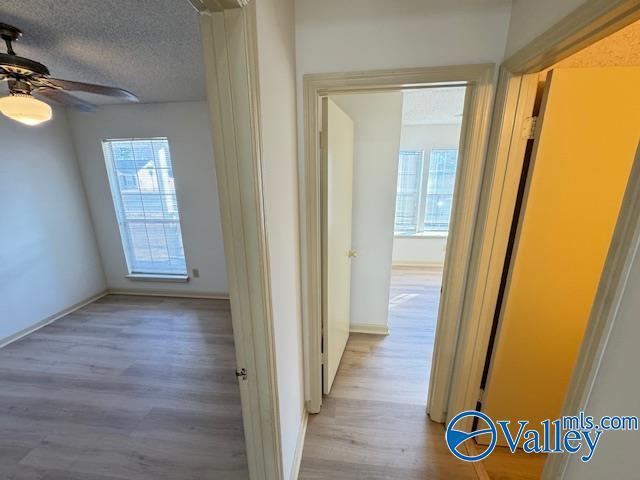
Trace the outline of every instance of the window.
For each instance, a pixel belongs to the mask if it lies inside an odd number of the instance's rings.
[[[416,219],[418,215],[420,193],[422,180],[423,160],[423,151],[401,151],[399,157],[398,176],[395,217],[395,229],[396,233],[412,235],[416,230]]]
[[[130,274],[185,275],[187,272],[180,225],[179,211],[176,196],[170,152],[167,138],[150,138],[148,139],[125,139],[105,140],[102,145],[121,237]]]
[[[425,198],[425,209],[423,230],[428,231],[448,231],[456,172],[457,158],[457,150],[451,149],[445,150],[432,150],[430,155]]]
[[[406,236],[420,234],[426,232],[448,232],[457,163],[457,149],[435,149],[430,152],[428,161],[425,165],[424,152],[420,151],[401,151],[399,157],[398,182],[396,202],[395,225],[395,235]]]

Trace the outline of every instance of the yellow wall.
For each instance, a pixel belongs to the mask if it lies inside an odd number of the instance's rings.
[[[565,393],[578,353],[640,135],[640,68],[636,67],[557,69],[550,73],[547,96],[541,117],[543,122],[530,173],[530,181],[503,307],[503,313],[487,385],[483,410],[494,419],[528,420],[537,423],[546,418],[554,419],[559,416]]]

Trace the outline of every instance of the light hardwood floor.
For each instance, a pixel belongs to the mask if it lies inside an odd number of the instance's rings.
[[[227,301],[109,295],[0,350],[0,477],[4,480],[201,480],[248,479],[238,387],[235,375],[235,358],[229,307]]]
[[[401,480],[475,480],[477,477],[473,466],[455,459],[445,446],[443,426],[430,421],[426,414],[426,402],[441,277],[441,270],[394,269],[390,297],[390,336],[351,334],[331,395],[324,397],[322,411],[310,417],[299,478],[303,480],[339,479],[344,480]]]
[[[496,447],[492,453],[481,462],[490,480],[539,480],[547,457],[545,454],[527,454],[518,449],[514,455],[507,447]]]

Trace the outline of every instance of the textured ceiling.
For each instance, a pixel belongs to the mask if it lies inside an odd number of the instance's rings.
[[[553,68],[607,67],[610,66],[640,66],[640,19],[624,28],[608,36],[571,56],[557,63]]]
[[[205,98],[204,74],[197,13],[187,0],[0,0],[0,22],[14,25],[24,31],[24,36],[13,45],[17,54],[46,64],[54,77],[121,87],[134,92],[144,103],[159,102],[201,100]],[[84,96],[95,103],[117,103],[111,99]]]
[[[404,92],[403,101],[403,125],[453,124],[457,124],[461,123],[464,106],[465,87],[438,87],[417,90],[413,90]]]

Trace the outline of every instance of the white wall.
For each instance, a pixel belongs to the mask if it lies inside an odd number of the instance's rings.
[[[266,225],[268,242],[275,343],[278,394],[280,414],[281,440],[285,480],[289,479],[294,466],[304,410],[304,394],[302,369],[301,296],[299,250],[298,184],[297,179],[295,84],[294,27],[293,0],[261,0],[256,2],[258,57],[260,75],[262,131],[262,158]]]
[[[511,0],[351,0],[296,0],[296,65],[298,85],[298,106],[299,132],[302,133],[302,75],[310,73],[346,72],[364,70],[487,63],[499,63],[503,59],[510,14]],[[298,149],[302,152],[302,141]]]
[[[63,110],[55,109],[53,120],[37,127],[28,127],[0,116],[0,203],[3,207],[0,218],[0,342],[103,291],[105,287],[105,280],[76,159],[72,145],[66,116]]]
[[[352,246],[359,253],[352,263],[351,290],[351,325],[387,325],[392,253],[396,187],[402,116],[402,94],[398,92],[370,94],[340,95],[331,97],[354,121],[355,137],[352,232]]]
[[[508,57],[526,45],[535,38],[580,6],[586,2],[586,0],[513,0],[513,2],[505,52],[505,56]]]
[[[405,67],[435,66],[465,64],[502,61],[510,13],[511,0],[363,0],[322,0],[296,0],[296,43],[298,76],[306,73],[351,71]]]
[[[393,245],[393,263],[397,265],[444,265],[444,260],[447,241],[446,235],[435,234],[437,235],[406,237],[395,237]],[[401,133],[401,150],[423,150],[427,159],[431,149],[457,149],[459,144],[461,124],[447,124],[445,125],[403,125]]]
[[[461,126],[460,124],[451,124],[447,125],[403,125],[401,133],[401,150],[423,150],[428,159],[429,152],[434,149],[457,149],[459,145]]]
[[[206,102],[183,102],[177,103],[102,106],[93,114],[69,111],[71,127],[83,179],[85,185],[109,288],[119,290],[165,290],[195,294],[228,294],[228,287],[225,266],[208,111]],[[125,278],[128,273],[101,146],[101,140],[109,138],[166,136],[169,140],[180,212],[183,240],[188,270],[199,268],[200,278],[191,278],[188,283],[169,283],[145,282]]]
[[[444,261],[447,242],[447,238],[446,233],[426,236],[418,236],[406,237],[398,236],[394,238],[392,260],[394,266],[444,266]]]
[[[296,63],[298,104],[298,153],[302,157],[303,145],[303,128],[302,77],[308,73],[347,72],[365,70],[487,63],[499,63],[503,60],[510,15],[511,0],[306,0],[295,0]]]
[[[593,389],[587,404],[586,413],[597,419],[605,415],[638,415],[640,411],[640,385],[638,381],[638,340],[640,336],[640,323],[637,318],[640,307],[640,256],[636,253],[627,284],[618,312],[618,318],[609,337],[605,353],[598,372]],[[566,474],[564,478],[568,480],[597,480],[605,478],[636,478],[640,467],[640,457],[637,453],[638,432],[604,432],[594,457],[587,463],[580,462],[578,454],[572,455]]]

